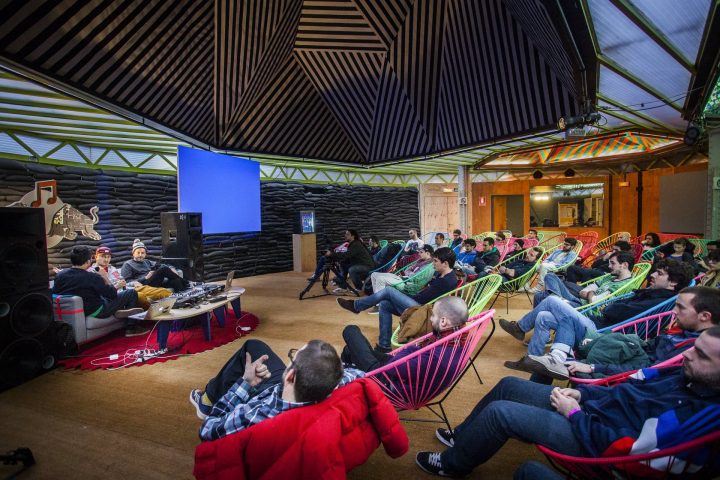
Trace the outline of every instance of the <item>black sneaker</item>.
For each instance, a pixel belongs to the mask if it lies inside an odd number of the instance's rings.
[[[339,306],[355,314],[359,313],[356,309],[353,300],[342,298],[337,298],[336,300]]]
[[[435,433],[438,440],[445,445],[449,447],[454,447],[454,435],[452,431],[444,428],[438,428]]]
[[[502,329],[508,333],[513,337],[521,342],[524,341],[525,336],[525,332],[522,331],[516,321],[508,321],[504,319],[500,319],[499,324]]]
[[[453,475],[443,469],[441,461],[441,453],[437,452],[418,452],[416,455],[416,464],[423,470],[428,473],[445,477],[452,477]]]
[[[392,350],[392,348],[390,347],[385,347],[378,344],[376,344],[375,348],[374,346],[374,351],[378,353],[385,354],[389,354]]]
[[[504,367],[511,369],[525,372],[529,373],[533,373],[537,367],[529,360],[528,356],[524,356],[518,361],[508,361],[504,362]]]

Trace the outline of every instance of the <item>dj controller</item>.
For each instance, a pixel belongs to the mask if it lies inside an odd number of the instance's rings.
[[[208,300],[213,301],[213,297],[219,300],[223,299],[215,296],[224,290],[224,286],[216,284],[201,284],[193,284],[191,288],[187,290],[173,294],[172,297],[177,299],[173,308],[183,308],[192,307],[204,301]]]

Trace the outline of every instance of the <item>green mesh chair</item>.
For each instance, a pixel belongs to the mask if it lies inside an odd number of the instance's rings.
[[[580,306],[575,309],[591,318],[600,316],[602,309],[609,303],[609,300],[622,296],[636,289],[640,288],[647,276],[652,266],[650,263],[637,263],[633,268],[631,278],[610,295],[596,301]],[[609,276],[611,274],[607,274],[602,276],[580,284],[581,285],[589,285]]]
[[[499,297],[502,296],[506,299],[506,313],[509,313],[509,299],[524,292],[532,306],[532,300],[527,292],[522,289],[534,276],[545,254],[543,247],[536,247],[541,249],[542,251],[532,268],[527,272],[519,277],[508,281],[504,281],[498,288],[497,293],[490,307],[491,309]],[[496,267],[505,266],[518,259],[521,255],[525,255],[526,251],[522,251],[505,260]]]
[[[434,268],[432,262],[424,267],[418,272],[402,282],[399,282],[389,286],[409,295],[415,295],[429,283],[433,276]],[[405,267],[400,271],[395,273],[398,274],[418,262],[416,261]]]
[[[380,240],[379,243],[379,245],[381,249],[388,245],[388,240]]]
[[[707,244],[714,240],[709,240],[693,238],[687,239],[696,247],[693,253],[695,258],[699,258],[704,257],[708,255],[708,251]]]
[[[574,259],[560,266],[554,267],[548,267],[548,272],[552,272],[555,273],[560,272],[564,272],[571,265],[575,263],[575,259],[577,259],[581,250],[583,249],[583,245],[582,241],[578,240],[572,251],[574,255]],[[546,252],[543,259],[546,259],[555,249],[562,248],[562,244],[561,244],[551,251]]]
[[[562,243],[567,236],[566,232],[558,231],[549,231],[545,232],[543,238],[539,243],[540,246],[546,249],[552,248]]]

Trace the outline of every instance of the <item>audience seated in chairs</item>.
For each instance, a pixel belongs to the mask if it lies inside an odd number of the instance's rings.
[[[338,298],[337,303],[343,308],[356,314],[377,305],[379,309],[379,337],[377,350],[382,353],[387,353],[391,351],[392,315],[401,315],[408,307],[425,304],[442,295],[451,291],[457,287],[457,277],[454,272],[455,256],[454,252],[445,246],[433,252],[433,266],[436,272],[433,278],[425,288],[415,295],[409,296],[393,288],[386,288],[367,297],[354,300]]]
[[[372,284],[373,293],[377,292],[388,286],[399,283],[413,276],[432,263],[432,257],[434,250],[431,245],[425,244],[420,250],[420,258],[398,274],[385,272],[373,272],[370,276],[370,280]]]
[[[535,307],[550,295],[556,295],[562,298],[575,307],[598,301],[610,295],[621,287],[632,278],[632,270],[635,262],[632,254],[625,252],[616,252],[611,254],[609,262],[610,270],[610,276],[604,276],[587,286],[583,286],[570,282],[561,280],[558,276],[552,273],[548,273],[545,278],[545,290],[537,293],[533,299],[533,306]]]
[[[694,258],[693,253],[695,246],[684,237],[675,238],[671,243],[666,246],[659,248],[656,254],[655,261],[662,258],[669,258],[678,261],[684,262],[688,264],[692,267],[696,274],[699,272],[699,268]]]
[[[631,338],[621,333],[597,334],[595,324],[589,319],[581,314],[556,305],[538,317],[534,334],[537,338],[528,349],[528,356],[517,362],[506,362],[507,367],[541,375],[566,380],[571,373],[580,372],[601,374],[607,376],[633,369],[642,368],[668,359],[682,352],[684,348],[689,348],[700,331],[720,322],[720,291],[704,287],[687,287],[681,290],[673,310],[677,318],[676,322],[677,328],[671,330],[665,335],[660,335],[647,345],[643,345],[642,339],[635,336]],[[566,367],[565,362],[573,349],[579,349],[586,356],[591,347],[596,358],[602,358],[604,364],[594,366],[579,364],[572,368]],[[556,334],[550,353],[543,356],[545,342],[549,340],[549,329],[554,329]],[[593,349],[597,337],[603,337],[598,350]],[[661,282],[667,280],[666,276],[654,277]],[[718,311],[713,310],[716,303]],[[606,356],[601,356],[604,350]]]
[[[403,256],[419,253],[420,249],[424,244],[423,240],[419,236],[415,229],[410,229],[408,232],[409,240],[405,244],[402,255]]]
[[[476,247],[476,241],[471,238],[463,240],[460,252],[457,255],[456,263],[454,268],[463,272],[464,275],[470,275],[476,273],[474,264],[477,256]]]
[[[506,265],[502,265],[497,268],[498,273],[503,277],[503,282],[511,281],[529,272],[543,253],[542,249],[538,247],[533,247],[526,250],[526,254],[510,262]]]
[[[513,251],[506,254],[506,258],[521,252],[523,249],[524,251],[524,246],[525,240],[521,238],[516,238],[513,244]]]
[[[708,241],[706,244],[707,255],[702,256],[700,252],[696,252],[696,261],[700,270],[704,272],[708,271],[710,269],[708,261],[709,261],[709,256],[713,251],[717,251],[720,247],[720,241],[714,240],[716,241]]]
[[[711,251],[707,257],[707,262],[708,269],[701,280],[701,285],[716,288],[720,288],[720,250],[716,249]]]
[[[123,289],[119,292],[112,283],[105,268],[100,268],[96,271],[88,271],[93,261],[92,249],[85,246],[77,246],[72,249],[70,256],[72,267],[63,270],[58,273],[55,279],[52,293],[56,295],[74,295],[82,298],[85,315],[100,318],[106,318],[114,315],[117,318],[126,318],[143,310],[136,307],[138,299],[136,291],[129,289]],[[149,331],[137,325],[136,321],[128,319],[126,323],[126,336],[137,336],[145,334]],[[116,285],[120,288],[124,287],[124,281],[118,281]]]
[[[312,340],[299,349],[292,349],[287,353],[290,363],[287,367],[266,343],[258,340],[248,340],[226,363],[215,377],[209,380],[204,390],[195,389],[190,392],[190,401],[193,405],[199,418],[203,420],[199,434],[202,441],[214,440],[244,429],[288,410],[314,404],[327,398],[335,388],[363,376],[363,372],[350,368],[343,369],[342,363],[333,346],[321,340]]]
[[[368,249],[370,253],[373,257],[379,252],[381,248],[380,246],[378,237],[375,235],[370,235],[368,242]]]
[[[659,437],[680,426],[691,417],[709,407],[716,408],[720,399],[720,327],[715,326],[704,331],[695,343],[695,348],[683,352],[685,362],[682,367],[643,370],[643,379],[618,385],[614,387],[580,386],[575,389],[543,385],[513,377],[505,377],[482,399],[464,421],[453,430],[438,429],[436,437],[449,448],[443,452],[420,452],[415,456],[418,466],[429,473],[445,476],[462,476],[489,460],[510,438],[543,445],[566,455],[600,457],[644,453],[655,448],[656,442],[644,439]]]
[[[577,259],[577,254],[574,250],[577,244],[576,238],[566,237],[560,248],[556,248],[540,265],[538,271],[537,287],[531,287],[527,286],[526,290],[532,293],[536,293],[544,289],[544,279],[547,274],[573,262]]]
[[[477,255],[473,263],[474,271],[471,273],[476,273],[480,276],[486,275],[492,272],[494,267],[496,267],[500,261],[501,254],[495,245],[495,240],[491,237],[487,237],[482,240],[482,250]]]
[[[536,229],[529,229],[525,237],[527,239],[534,240],[538,240],[538,233]]]
[[[600,317],[592,318],[583,314],[562,299],[556,296],[549,296],[518,322],[499,319],[500,327],[517,340],[524,341],[526,333],[534,329],[533,336],[528,345],[528,355],[539,356],[543,354],[546,343],[550,338],[550,331],[558,329],[560,325],[578,325],[579,329],[585,328],[592,330],[610,325],[614,325],[631,318],[671,298],[688,285],[692,279],[692,271],[687,265],[670,260],[659,263],[657,270],[650,277],[650,287],[634,291],[631,297],[615,301],[603,309]],[[506,367],[525,371],[526,362],[522,359],[517,362],[505,362]],[[562,334],[556,334],[556,341],[562,344]]]
[[[326,252],[325,256],[330,257],[339,263],[341,275],[333,280],[338,287],[334,293],[344,293],[348,286],[345,276],[348,276],[356,289],[361,289],[364,281],[370,271],[375,267],[375,263],[369,251],[361,239],[357,231],[352,229],[345,230],[345,240],[349,244],[346,252]]]
[[[187,289],[190,285],[188,281],[179,276],[170,266],[152,262],[146,258],[147,251],[144,243],[138,239],[134,239],[132,246],[132,259],[125,262],[122,267],[121,272],[126,281],[154,287],[159,287],[168,288],[178,292]]]
[[[657,234],[653,232],[650,232],[645,235],[644,239],[641,243],[643,247],[643,250],[648,250],[656,248],[660,246],[662,242]]]
[[[601,276],[605,274],[610,273],[609,260],[612,255],[617,252],[632,252],[632,245],[626,241],[618,241],[613,244],[611,249],[596,258],[592,263],[591,268],[585,268],[579,265],[570,265],[566,270],[565,276],[567,281],[573,283],[585,282]]]

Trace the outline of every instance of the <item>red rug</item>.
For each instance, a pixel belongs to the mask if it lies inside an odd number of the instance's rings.
[[[250,333],[258,326],[259,320],[255,315],[243,311],[238,320],[232,310],[226,314],[224,329],[219,326],[215,318],[211,319],[212,341],[205,341],[202,327],[198,322],[180,330],[170,332],[167,344],[167,352],[158,352],[158,346],[153,322],[143,322],[139,324],[154,329],[147,335],[125,338],[123,328],[82,347],[78,355],[60,360],[58,364],[66,369],[77,368],[89,370],[100,369],[114,369],[163,362],[198,353],[226,344]]]

